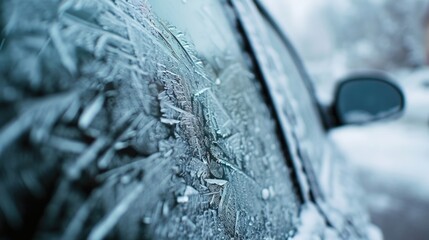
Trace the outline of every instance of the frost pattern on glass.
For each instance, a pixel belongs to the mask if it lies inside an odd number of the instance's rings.
[[[215,67],[199,59],[191,44],[184,42],[178,29],[157,19],[143,0],[104,0],[91,1],[81,0],[47,0],[41,1],[5,0],[0,3],[1,16],[0,83],[0,207],[1,231],[16,237],[77,239],[81,238],[102,239],[106,237],[127,239],[146,238],[194,238],[199,239],[236,237],[240,238],[287,237],[293,234],[298,209],[298,205],[270,112],[265,104],[256,80],[246,67],[236,59],[225,58]]]

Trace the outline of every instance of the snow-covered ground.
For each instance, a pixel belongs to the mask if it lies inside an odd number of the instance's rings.
[[[331,135],[337,144],[347,156],[354,166],[374,173],[380,178],[387,178],[391,184],[401,187],[407,186],[407,191],[417,196],[429,199],[429,126],[420,126],[416,124],[408,124],[401,121],[396,122],[376,124],[370,126],[354,127],[349,127],[333,131]]]

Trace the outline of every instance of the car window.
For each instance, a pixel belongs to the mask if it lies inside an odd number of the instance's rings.
[[[150,1],[153,11],[164,25],[169,26],[174,35],[181,41],[187,52],[191,52],[201,65],[201,72],[206,82],[197,82],[193,79],[187,79],[189,88],[196,100],[194,104],[201,108],[207,141],[211,159],[203,160],[209,162],[212,178],[224,179],[229,182],[221,191],[219,206],[219,215],[227,231],[242,237],[269,236],[267,235],[287,237],[292,234],[297,218],[300,203],[286,161],[284,151],[278,137],[279,131],[275,119],[267,103],[260,83],[261,79],[257,78],[239,32],[234,13],[230,6],[220,1],[155,1]],[[268,225],[264,219],[270,219]],[[165,9],[167,2],[170,7]]]

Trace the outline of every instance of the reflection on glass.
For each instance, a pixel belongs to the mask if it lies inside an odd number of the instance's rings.
[[[374,79],[365,79],[361,80],[355,80],[344,83],[340,88],[338,92],[337,105],[337,112],[341,122],[348,123],[362,123],[391,116],[398,112],[402,109],[403,103],[402,95],[395,86],[387,82]]]

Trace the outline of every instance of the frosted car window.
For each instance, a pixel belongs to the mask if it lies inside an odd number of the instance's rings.
[[[240,49],[238,45],[237,40],[232,33],[229,21],[225,15],[225,8],[216,1],[188,1],[185,3],[181,1],[168,1],[163,0],[159,1],[150,1],[152,8],[161,19],[165,20],[164,23],[179,31],[178,38],[182,38],[188,42],[193,44],[193,47],[199,56],[204,56],[205,61],[209,61],[212,65],[215,64],[216,58],[222,57],[226,55],[231,55],[236,56],[240,55]]]
[[[236,27],[234,12],[219,1],[151,1],[153,5],[141,0],[83,0],[49,1],[5,0],[1,2],[0,63],[0,103],[9,107],[1,108],[0,153],[0,221],[12,238],[25,239],[32,238],[87,239],[231,239],[261,239],[266,236],[286,239],[293,235],[298,219],[299,201],[287,167],[275,120],[264,99],[263,90],[253,72]]]
[[[268,231],[275,236],[288,237],[292,232],[298,212],[299,201],[294,191],[295,187],[291,180],[290,171],[285,164],[286,160],[278,138],[278,131],[272,114],[265,100],[260,82],[255,77],[236,26],[234,12],[219,1],[163,1],[155,0],[150,2],[155,13],[163,25],[167,26],[191,57],[196,60],[201,68],[196,69],[203,77],[204,81],[188,78],[184,83],[194,97],[193,106],[201,111],[201,115],[195,115],[204,126],[203,135],[209,155],[207,159],[203,155],[199,159],[208,164],[211,177],[219,180],[225,180],[229,183],[220,188],[218,212],[226,231],[230,234],[234,232],[243,238],[268,235]],[[265,227],[266,222],[263,218],[269,219],[270,225]],[[167,112],[171,111],[167,105],[162,111]],[[202,154],[207,149],[201,148]]]

